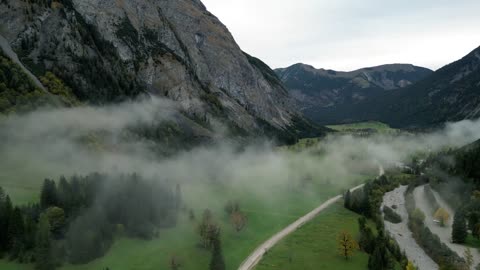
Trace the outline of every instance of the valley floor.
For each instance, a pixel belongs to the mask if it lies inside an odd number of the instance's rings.
[[[281,241],[267,253],[254,270],[309,270],[326,269],[345,270],[366,269],[368,262],[368,254],[360,252],[356,252],[352,258],[348,261],[338,254],[336,235],[343,230],[351,232],[355,236],[359,234],[357,220],[361,216],[348,210],[343,207],[343,200],[332,205],[311,221],[298,230],[294,232]]]

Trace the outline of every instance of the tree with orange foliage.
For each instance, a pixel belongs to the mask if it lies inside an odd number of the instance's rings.
[[[346,231],[343,231],[338,234],[337,238],[338,246],[339,253],[347,260],[353,255],[354,251],[358,249],[359,247],[356,241],[355,241],[350,233]]]

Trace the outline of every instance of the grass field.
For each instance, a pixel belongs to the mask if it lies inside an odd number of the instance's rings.
[[[337,234],[343,230],[350,232],[355,236],[359,235],[357,222],[359,215],[344,208],[343,202],[339,202],[326,210],[313,220],[283,240],[270,251],[266,255],[254,270],[312,270],[322,269],[344,270],[367,269],[368,259],[368,255],[359,251],[348,261],[341,257],[338,252],[336,238]]]
[[[373,130],[379,132],[387,132],[396,131],[396,129],[393,129],[388,125],[381,122],[370,121],[368,122],[363,122],[347,124],[335,125],[331,125],[327,126],[327,127],[336,131],[340,131],[341,132],[345,131],[366,130],[368,129]]]
[[[347,179],[343,179],[343,184],[328,184],[322,175],[313,175],[313,180],[304,186],[293,185],[273,185],[269,190],[270,197],[265,198],[263,193],[254,193],[251,187],[220,185],[183,185],[182,190],[186,208],[193,209],[198,220],[206,207],[212,210],[215,219],[222,229],[222,243],[227,269],[236,269],[240,264],[258,245],[295,220],[316,207],[329,198],[341,193],[343,189],[356,185],[370,178],[366,175],[360,175]],[[179,224],[174,228],[161,230],[159,238],[148,241],[119,237],[105,256],[85,265],[65,265],[59,269],[69,270],[112,269],[139,270],[168,269],[169,259],[173,256],[179,258],[183,265],[182,269],[197,270],[208,269],[211,253],[198,247],[199,238],[196,233],[197,222],[188,220],[186,211],[179,220]],[[7,192],[11,195],[15,204],[21,204],[38,200],[38,196],[42,177],[35,181],[15,181],[16,177],[0,178],[0,186],[6,187]],[[248,226],[239,233],[235,232],[229,222],[229,217],[225,214],[223,209],[226,202],[233,199],[239,202],[242,209],[248,216]],[[15,270],[33,269],[33,265],[22,265],[0,261],[0,269]]]

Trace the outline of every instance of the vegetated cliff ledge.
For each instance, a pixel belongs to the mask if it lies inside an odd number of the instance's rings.
[[[236,135],[273,135],[285,142],[294,141],[297,136],[319,136],[323,130],[309,123],[293,107],[291,98],[272,70],[261,61],[242,52],[226,27],[197,0],[138,0],[126,1],[104,0],[35,0],[26,2],[22,0],[0,0],[0,31],[15,51],[23,64],[38,77],[50,71],[67,84],[80,101],[91,104],[102,104],[121,101],[147,93],[171,99],[180,103],[184,114],[194,122],[215,132],[215,123],[219,122],[230,128],[230,132]]]

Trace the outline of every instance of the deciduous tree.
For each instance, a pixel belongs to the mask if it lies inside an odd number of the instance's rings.
[[[434,217],[439,222],[441,226],[446,226],[450,218],[450,215],[444,208],[440,208],[435,212]]]
[[[232,213],[230,218],[231,220],[231,222],[237,232],[239,232],[246,226],[247,222],[247,218],[246,216],[243,212],[239,211],[236,211]]]
[[[352,256],[356,249],[358,249],[358,245],[350,233],[346,231],[342,231],[337,235],[338,248],[340,255],[344,257],[347,260]]]

